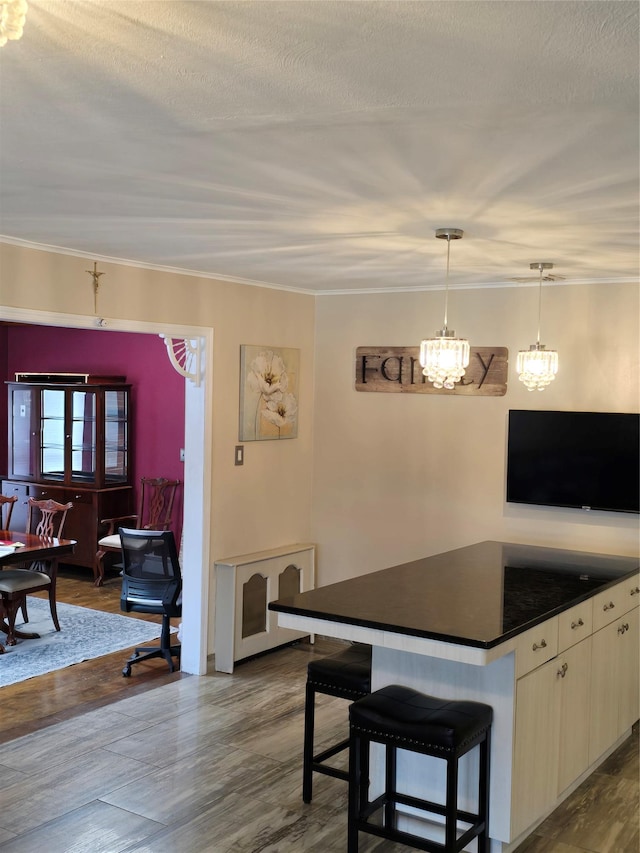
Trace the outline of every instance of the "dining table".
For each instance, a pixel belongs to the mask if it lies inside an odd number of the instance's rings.
[[[0,530],[0,569],[15,568],[36,562],[41,562],[51,564],[57,562],[60,558],[72,553],[76,544],[75,540],[44,536],[8,530]],[[41,635],[31,632],[15,631],[14,636],[19,639],[37,639]],[[0,628],[5,634],[9,632],[9,627],[2,616],[2,606],[0,603]],[[0,654],[5,652],[4,646],[0,642]]]

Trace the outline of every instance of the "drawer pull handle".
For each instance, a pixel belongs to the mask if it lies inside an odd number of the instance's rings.
[[[618,633],[622,635],[623,634],[627,631],[629,630],[629,623],[624,623],[618,627]]]
[[[604,605],[603,609],[606,613],[606,611],[614,608],[615,606],[615,604],[614,603],[610,601],[609,603]]]
[[[575,629],[584,625],[582,618],[579,618],[577,622],[572,622],[571,625],[571,629]]]
[[[640,588],[636,586],[635,588],[631,590],[630,595],[634,596],[632,595],[640,594]]]
[[[565,662],[559,670],[558,669],[557,675],[563,679],[566,675],[568,668],[568,664]]]
[[[545,639],[542,639],[540,643],[541,644],[534,643],[532,647],[532,651],[536,651],[540,649],[546,648],[547,644]]]

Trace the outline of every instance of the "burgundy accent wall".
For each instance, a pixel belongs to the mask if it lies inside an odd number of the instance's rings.
[[[7,463],[8,428],[7,407],[7,395],[4,389],[0,389],[0,476],[6,475]],[[8,367],[7,364],[7,349],[8,327],[0,325],[0,377],[7,376]]]
[[[6,352],[3,360],[2,331],[0,326],[0,366],[7,381],[14,379],[15,372],[79,372],[100,375],[123,375],[132,386],[132,419],[133,482],[136,489],[141,477],[164,477],[184,481],[184,465],[179,459],[180,449],[184,447],[185,424],[184,379],[171,366],[163,340],[157,335],[96,330],[84,330],[25,325],[6,327]],[[4,438],[1,444],[0,471],[6,474],[7,466],[6,426],[8,422],[6,390],[0,397],[0,417],[5,425]],[[174,510],[176,540],[179,545],[182,523],[183,488],[178,493]]]

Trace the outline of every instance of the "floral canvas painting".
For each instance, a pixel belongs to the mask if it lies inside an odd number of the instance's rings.
[[[240,414],[239,439],[243,441],[288,439],[298,437],[298,397],[299,349],[241,345]]]

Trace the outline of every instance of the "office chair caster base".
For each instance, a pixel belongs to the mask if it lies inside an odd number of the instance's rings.
[[[178,664],[180,660],[181,645],[166,648],[150,647],[143,647],[135,649],[122,671],[124,677],[131,677],[131,668],[134,663],[156,658],[163,658],[168,665],[170,674],[176,671],[176,667],[173,659],[177,658]]]

